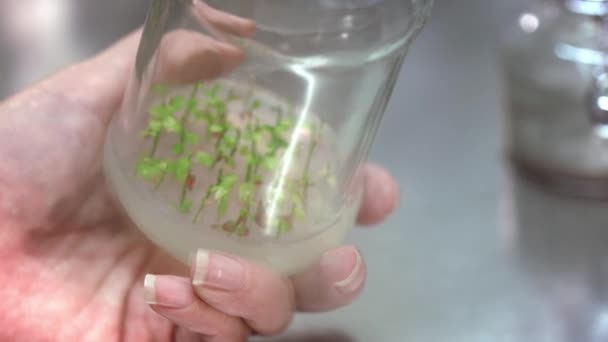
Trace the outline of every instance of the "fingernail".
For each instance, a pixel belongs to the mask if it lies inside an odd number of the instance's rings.
[[[202,286],[229,291],[235,291],[239,289],[243,286],[245,275],[245,267],[237,260],[221,254],[213,253],[203,250],[199,250],[196,255],[193,267],[192,285],[197,286]]]
[[[353,247],[343,247],[343,248],[330,252],[323,258],[322,262],[324,269],[330,274],[331,279],[335,279],[334,286],[340,290],[350,292],[351,289],[355,289],[361,279],[360,275],[363,268],[363,261],[361,256],[357,249]]]
[[[146,302],[151,305],[157,305],[177,309],[185,308],[193,303],[193,298],[191,286],[188,280],[185,278],[170,276],[160,276],[149,274],[144,278],[144,297]]]
[[[355,264],[350,273],[345,279],[339,281],[334,284],[337,288],[347,288],[351,286],[357,279],[361,271],[362,267],[362,260],[361,255],[357,252],[355,250],[356,258]]]

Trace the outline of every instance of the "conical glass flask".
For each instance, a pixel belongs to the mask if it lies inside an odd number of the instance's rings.
[[[105,170],[110,188],[132,221],[154,242],[183,261],[198,248],[218,250],[252,259],[283,273],[293,273],[310,264],[325,251],[339,245],[355,222],[362,192],[360,169],[364,162],[409,46],[428,18],[433,0],[153,0],[146,22],[133,74],[121,107],[111,123],[105,148]]]

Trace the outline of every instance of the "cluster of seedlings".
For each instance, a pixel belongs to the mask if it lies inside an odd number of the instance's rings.
[[[213,227],[242,237],[249,236],[252,221],[260,227],[269,228],[281,234],[291,231],[297,220],[305,218],[308,192],[312,184],[311,163],[319,146],[323,125],[306,121],[304,126],[308,139],[292,148],[291,138],[302,125],[296,125],[295,116],[290,110],[255,97],[254,87],[244,93],[220,83],[211,84],[195,83],[189,95],[171,94],[166,86],[155,86],[153,91],[164,100],[150,108],[147,125],[141,134],[150,147],[138,161],[136,168],[137,175],[157,189],[168,182],[179,188],[179,197],[174,206],[180,213],[191,216],[194,224],[210,212],[211,203],[219,220]],[[297,177],[284,177],[280,179],[264,176],[275,173],[283,166],[286,153],[296,153],[304,167]],[[290,208],[279,215],[268,215],[265,198],[281,201],[281,206]],[[227,217],[228,208],[238,200],[239,211],[235,217]],[[201,182],[201,172],[216,175],[214,182]],[[171,149],[158,148],[163,140],[171,142]],[[239,112],[233,112],[231,104],[238,102]],[[259,116],[260,111],[267,115]],[[202,194],[194,197],[193,193]]]

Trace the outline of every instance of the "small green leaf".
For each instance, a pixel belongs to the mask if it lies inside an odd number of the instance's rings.
[[[243,134],[243,139],[248,140],[252,140],[253,136],[253,134],[250,128],[248,127]]]
[[[215,195],[215,199],[219,200],[223,198],[228,197],[233,187],[238,180],[238,176],[234,175],[228,175],[221,177],[220,183],[212,187],[212,191]]]
[[[182,96],[176,96],[170,100],[168,106],[171,110],[174,113],[183,109],[186,104],[186,99]]]
[[[140,133],[140,137],[146,138],[150,137],[154,137],[154,134],[152,133],[147,129],[146,129],[141,132]]]
[[[260,100],[257,99],[252,102],[251,108],[255,110],[256,109],[260,108],[261,107],[261,103]]]
[[[224,138],[225,143],[231,147],[231,148],[235,146],[237,142],[238,139],[237,136],[233,135],[226,135]]]
[[[291,224],[286,219],[282,218],[279,221],[279,223],[278,228],[280,233],[285,233],[290,231],[291,229]]]
[[[185,181],[187,178],[190,172],[191,163],[189,159],[185,157],[181,157],[176,161],[175,170],[175,174],[176,180],[181,181]]]
[[[186,132],[185,135],[185,143],[192,145],[195,145],[199,143],[199,136],[196,134],[192,132]]]
[[[158,168],[163,172],[167,170],[169,162],[168,161],[160,160],[159,160],[157,164]]]
[[[244,156],[248,155],[250,151],[248,146],[243,146],[242,148],[241,146],[240,153],[243,157]]]
[[[309,175],[307,173],[305,176],[304,174],[302,181],[302,185],[307,186],[311,184]]]
[[[209,126],[209,131],[212,133],[220,133],[224,131],[224,127],[222,125],[215,123],[214,123]]]
[[[305,216],[303,201],[301,197],[298,193],[292,193],[292,194],[291,198],[294,205],[294,210],[296,215],[301,219]]]
[[[212,168],[213,167],[215,163],[215,159],[209,154],[205,152],[198,152],[196,156],[196,157],[200,164],[208,168]]]
[[[228,208],[229,202],[229,197],[227,196],[220,198],[218,205],[218,213],[220,217],[226,216],[225,215],[226,213]]]
[[[278,158],[274,157],[275,156],[268,155],[262,159],[262,166],[270,170],[272,170],[276,168],[278,164]]]
[[[208,90],[207,95],[209,97],[216,97],[218,93],[221,89],[221,87],[219,84],[215,84],[212,88]]]
[[[246,159],[247,159],[248,166],[249,165],[254,166],[258,164],[259,158],[253,155],[248,155]]]
[[[169,174],[175,174],[176,168],[177,163],[173,161],[170,160],[166,162],[167,166],[166,168],[166,172]]]
[[[217,185],[215,185],[211,190],[214,194],[215,199],[218,200],[223,199],[221,198],[227,197],[228,192],[226,188],[226,187],[221,184]]]
[[[164,118],[163,123],[163,127],[169,132],[177,133],[181,131],[182,127],[181,122],[174,117],[172,116],[168,116]]]
[[[195,110],[198,105],[198,102],[196,98],[193,98],[189,100],[186,107],[186,111],[191,112]]]
[[[150,180],[154,177],[155,173],[154,174],[155,170],[153,167],[150,162],[150,159],[146,158],[144,159],[138,163],[137,168],[137,173],[145,179]]]
[[[149,158],[143,158],[137,165],[137,173],[146,180],[150,181],[159,176],[164,172],[166,172],[168,165],[166,161]]]
[[[218,149],[220,154],[221,155],[225,157],[231,156],[230,155],[232,151],[232,147],[225,144],[221,144]]]
[[[262,131],[257,131],[253,133],[253,138],[256,142],[260,142],[263,137],[263,135],[264,135]]]
[[[274,135],[270,143],[269,142],[269,147],[274,150],[277,150],[282,148],[286,148],[288,145],[287,141],[286,141],[279,136],[275,135]]]
[[[264,134],[268,130],[267,127],[272,127],[274,126],[266,125],[259,125],[255,127],[255,132],[257,133]]]
[[[295,214],[297,218],[301,220],[305,218],[305,212],[303,210],[299,209],[295,209]]]
[[[255,187],[253,183],[243,183],[240,185],[239,192],[239,196],[240,200],[244,202],[248,202],[253,194],[254,188]]]
[[[283,118],[279,123],[277,127],[278,127],[282,130],[287,130],[292,128],[295,124],[294,120],[289,118]]]
[[[236,230],[237,235],[241,237],[246,236],[248,235],[249,231],[247,227],[244,225],[242,224],[238,226]]]
[[[184,145],[180,143],[178,143],[172,146],[174,147],[172,148],[175,155],[180,156],[184,153],[185,149]]]
[[[161,119],[172,114],[171,109],[164,105],[159,105],[150,109],[150,114],[153,118],[160,119]]]
[[[184,200],[180,205],[180,211],[184,213],[188,213],[191,211],[192,207],[192,200],[188,199],[184,199]]]
[[[233,174],[231,174],[223,177],[221,183],[226,186],[231,187],[238,181],[238,176]]]
[[[200,120],[208,118],[207,117],[207,113],[205,111],[201,110],[196,110],[198,111],[194,111],[193,114],[195,118]]]
[[[234,159],[233,158],[229,158],[225,161],[227,165],[228,166],[232,168],[234,168],[236,165],[236,163]]]
[[[152,131],[159,133],[163,125],[161,121],[159,120],[153,119],[155,120],[150,120],[148,128]]]
[[[225,103],[221,101],[219,101],[215,103],[214,106],[218,115],[224,115],[227,111],[227,107]]]

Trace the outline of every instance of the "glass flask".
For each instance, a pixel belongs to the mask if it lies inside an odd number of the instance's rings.
[[[606,70],[606,39],[607,35],[605,17],[608,12],[608,0],[535,0],[527,12],[523,13],[508,35],[503,52],[504,89],[506,93],[507,116],[506,125],[508,151],[518,169],[523,171],[548,189],[568,195],[600,199],[608,199],[608,104],[608,81]]]
[[[111,122],[105,148],[105,172],[113,193],[133,222],[156,244],[184,262],[199,247],[243,256],[283,273],[294,273],[312,263],[325,251],[341,244],[356,219],[363,189],[361,167],[365,160],[408,49],[430,14],[431,0],[154,0],[145,23],[133,74],[120,109]]]

